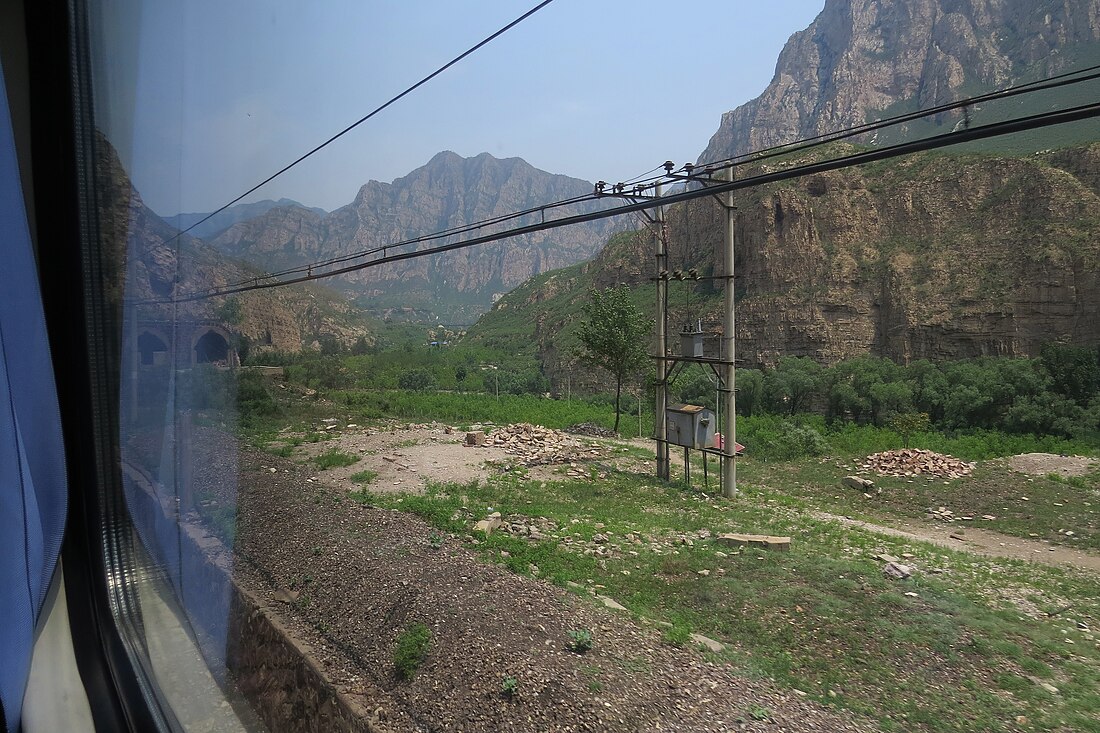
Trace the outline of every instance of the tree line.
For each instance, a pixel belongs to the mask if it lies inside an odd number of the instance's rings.
[[[930,425],[941,430],[990,429],[1016,433],[1044,434],[1083,438],[1100,434],[1100,348],[1047,344],[1036,358],[987,357],[945,362],[922,360],[903,366],[883,357],[863,356],[825,367],[806,357],[783,357],[772,370],[737,369],[737,412],[743,415],[817,413],[832,421],[848,421],[879,426],[896,425],[901,416],[925,414]],[[705,374],[694,373],[673,387],[682,401],[710,404],[714,401],[713,380]]]

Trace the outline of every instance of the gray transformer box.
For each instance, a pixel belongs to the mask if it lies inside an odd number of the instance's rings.
[[[700,406],[685,404],[676,404],[666,408],[667,440],[673,444],[695,449],[711,448],[714,444],[715,424],[714,413],[708,409]]]
[[[686,328],[680,332],[681,348],[681,356],[688,358],[700,358],[704,356],[703,343],[703,334],[701,329],[697,327],[695,328]]]

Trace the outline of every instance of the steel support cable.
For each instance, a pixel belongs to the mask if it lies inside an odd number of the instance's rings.
[[[1100,78],[1100,64],[1016,87],[1011,87],[970,98],[845,129],[755,151],[716,162],[696,165],[693,169],[714,171],[816,148],[839,140],[922,118],[985,101],[1041,91]],[[590,195],[547,204],[525,210],[377,247],[274,272],[269,272],[228,285],[189,294],[194,295],[207,292],[222,292],[224,288],[241,286],[251,283],[303,272],[311,274],[313,270],[367,257],[390,249],[428,242],[464,233],[527,215],[578,202],[606,198],[617,194]],[[634,190],[651,188],[654,183],[668,179],[666,174],[648,178],[634,186]],[[658,166],[630,180],[631,182],[663,167]],[[678,170],[686,171],[686,165]]]
[[[176,301],[192,301],[238,293],[302,283],[400,261],[452,251],[512,237],[598,220],[718,194],[860,165],[892,158],[1010,134],[1100,117],[1100,101],[1086,105],[968,128],[914,141],[826,160],[803,164],[779,171],[768,172],[732,181],[716,182],[703,188],[683,191],[656,199],[648,199],[601,211],[585,213],[549,222],[519,227],[503,232],[423,250],[389,255],[322,274],[316,274],[278,282],[260,283],[231,288],[223,288],[213,293],[194,294],[177,297]],[[149,302],[168,303],[169,299]]]
[[[480,49],[554,1],[544,0],[517,18],[485,38],[365,115],[236,197],[174,236],[178,237],[190,231],[241,200],[329,145],[357,127],[361,125]]]

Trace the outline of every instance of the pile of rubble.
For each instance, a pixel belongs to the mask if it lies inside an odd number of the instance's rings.
[[[611,438],[615,438],[619,437],[615,431],[590,422],[585,422],[572,425],[566,428],[565,432],[572,434],[592,437]]]
[[[966,521],[974,521],[975,517],[973,514],[958,514],[944,506],[928,507],[927,512],[928,518],[949,523],[959,520]],[[997,516],[986,514],[979,517],[984,521],[994,521]]]
[[[900,449],[872,454],[860,465],[863,469],[873,471],[879,475],[902,476],[923,476],[937,478],[953,479],[972,474],[974,465],[947,455],[939,454],[932,451],[919,449]]]
[[[604,456],[604,451],[599,445],[583,445],[571,436],[559,431],[526,423],[520,423],[499,428],[487,436],[480,432],[468,433],[466,437],[466,445],[479,446],[495,446],[503,448],[505,453],[516,457],[522,465],[529,466],[569,463],[573,461],[600,458]]]

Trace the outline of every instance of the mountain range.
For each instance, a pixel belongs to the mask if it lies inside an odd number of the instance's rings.
[[[252,262],[270,271],[369,250],[559,201],[593,193],[592,183],[539,170],[518,158],[498,159],[486,153],[467,159],[449,151],[436,154],[427,164],[390,183],[371,181],[362,186],[352,203],[326,214],[294,204],[273,207],[256,217],[233,224],[210,240],[210,244],[225,254]],[[469,323],[490,307],[493,301],[533,275],[589,258],[601,248],[615,224],[607,220],[531,234],[473,248],[369,268],[329,281],[367,311],[384,317],[405,311],[416,318],[454,324]],[[598,203],[590,202],[548,212],[546,218],[596,210]],[[533,213],[507,222],[508,227],[539,222],[541,214]],[[453,241],[447,238],[421,247]],[[477,235],[494,229],[479,229]]]
[[[737,219],[738,337],[747,360],[764,365],[785,354],[804,354],[826,362],[868,352],[904,359],[1033,353],[1043,339],[1095,342],[1098,257],[1097,198],[1099,126],[1089,121],[1057,129],[1057,136],[1012,136],[994,143],[815,176],[740,193]],[[828,0],[812,25],[793,35],[779,56],[773,80],[759,97],[727,113],[698,160],[705,163],[1100,63],[1100,0]],[[284,199],[234,207],[202,224],[211,251],[267,272],[350,255],[592,192],[592,183],[535,169],[521,159],[442,152],[418,169],[390,183],[368,181],[350,204],[327,213]],[[624,282],[643,288],[650,276],[649,235],[613,236],[630,222],[602,221],[365,269],[328,281],[357,306],[376,316],[456,324],[472,322],[499,300],[484,322],[518,307],[552,363],[555,339],[569,322],[537,307],[570,290],[574,305],[584,298],[570,289]],[[1100,84],[1094,82],[1005,102],[983,104],[853,139],[856,146],[871,146],[1100,97]],[[722,215],[702,200],[670,209],[673,246],[684,265],[720,275]],[[700,317],[714,316],[713,291],[702,288],[693,304]],[[561,278],[546,273],[593,258]],[[500,297],[535,275],[514,297]],[[539,222],[535,212],[511,223]],[[589,201],[568,213],[595,210]],[[181,225],[202,216],[181,214]]]

